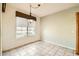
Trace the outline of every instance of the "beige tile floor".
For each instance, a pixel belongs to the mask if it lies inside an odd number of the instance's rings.
[[[55,45],[44,41],[40,41],[38,42],[37,42],[30,44],[27,45],[16,49],[9,51],[5,52],[4,51],[2,55],[5,56],[79,56],[75,54],[73,50],[62,47]]]

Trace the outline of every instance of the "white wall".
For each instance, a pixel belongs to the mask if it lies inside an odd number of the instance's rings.
[[[76,12],[79,12],[79,6],[71,8],[67,10],[66,10],[53,14],[46,16],[41,18],[41,27],[42,25],[41,29],[42,33],[41,31],[41,37],[42,35],[41,39],[45,40],[58,45],[72,49],[75,49],[76,39],[76,14],[75,16]]]
[[[16,11],[20,11],[26,13],[25,11],[21,10],[11,6],[8,4],[7,3],[6,12],[2,14],[2,47],[3,51],[13,48],[26,44],[30,42],[34,42],[35,41],[40,40],[40,19],[41,18],[37,17],[37,20],[36,25],[37,23],[36,30],[36,34],[37,32],[36,36],[32,37],[25,37],[18,39],[16,39],[16,24],[15,13]]]

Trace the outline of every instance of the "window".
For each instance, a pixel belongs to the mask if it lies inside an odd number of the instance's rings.
[[[35,34],[35,21],[33,20],[28,20],[28,27],[27,25],[28,33],[27,31],[28,35],[29,36],[34,36]]]
[[[35,21],[30,19],[31,20],[24,18],[20,17],[16,17],[16,38],[18,38],[26,36],[34,36],[35,34]]]

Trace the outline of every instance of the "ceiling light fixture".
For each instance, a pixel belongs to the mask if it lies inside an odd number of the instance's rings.
[[[40,4],[34,4],[36,3],[32,4],[31,3],[31,7],[35,9],[40,7]]]
[[[30,4],[30,18],[31,20],[32,8],[34,8],[35,9],[40,7],[40,4]]]

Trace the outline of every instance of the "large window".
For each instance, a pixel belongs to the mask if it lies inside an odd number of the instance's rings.
[[[34,36],[35,34],[35,21],[31,19],[28,19],[20,17],[16,17],[16,38],[18,38],[26,36]]]

